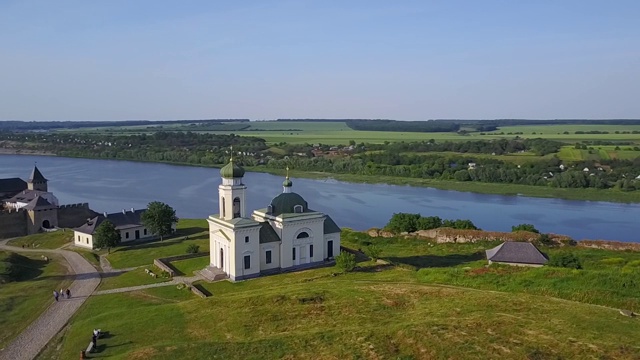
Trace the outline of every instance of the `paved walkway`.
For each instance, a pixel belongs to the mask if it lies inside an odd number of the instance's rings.
[[[54,336],[65,326],[71,317],[94,291],[100,282],[100,275],[92,265],[78,253],[66,250],[26,249],[6,245],[8,240],[2,240],[0,244],[0,249],[18,252],[52,253],[62,255],[67,261],[76,277],[70,288],[72,299],[62,299],[58,302],[53,303],[32,323],[6,347],[0,351],[0,360],[12,360],[33,359]]]

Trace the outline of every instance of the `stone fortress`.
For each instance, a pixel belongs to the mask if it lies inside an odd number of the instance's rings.
[[[68,228],[79,226],[88,218],[97,215],[89,207],[88,203],[60,205],[58,199],[53,193],[48,191],[48,181],[35,165],[27,181],[20,178],[10,178],[0,179],[0,238],[8,238],[29,235],[44,231],[52,231],[58,228]]]

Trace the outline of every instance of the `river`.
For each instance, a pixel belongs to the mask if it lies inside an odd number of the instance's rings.
[[[568,235],[575,239],[599,239],[640,242],[639,230],[640,204],[629,204],[482,194],[397,185],[347,183],[329,179],[323,180],[292,178],[293,190],[304,197],[310,208],[330,214],[340,226],[360,230],[384,226],[393,213],[406,212],[451,219],[470,219],[482,229],[497,231],[510,231],[512,224],[533,223],[540,231]],[[204,218],[218,211],[217,190],[220,180],[218,169],[123,161],[80,159],[43,156],[11,155],[0,155],[0,178],[15,177],[28,178],[35,162],[49,182],[49,188],[58,198],[61,204],[88,202],[92,209],[99,212],[114,212],[132,208],[142,208],[152,201],[162,201],[172,206],[181,218]],[[266,207],[272,198],[282,191],[282,177],[269,174],[248,172],[243,180],[247,188],[247,205],[249,210]]]

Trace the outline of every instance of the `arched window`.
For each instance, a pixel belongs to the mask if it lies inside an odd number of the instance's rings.
[[[226,206],[225,199],[223,196],[222,201],[222,217],[225,218],[226,216]]]
[[[303,211],[303,206],[301,205],[295,205],[294,208],[294,213],[302,213]]]
[[[309,234],[306,232],[302,232],[298,234],[296,238],[298,239],[309,238]]]
[[[241,216],[240,201],[240,200],[237,196],[233,201],[233,217],[236,218]]]
[[[273,207],[272,205],[268,205],[267,208],[267,213],[269,214],[273,213]]]

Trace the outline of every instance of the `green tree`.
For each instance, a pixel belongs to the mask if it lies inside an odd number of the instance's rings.
[[[390,231],[395,233],[408,232],[414,232],[419,229],[417,223],[420,218],[420,214],[401,213],[394,213],[392,217],[389,221],[385,228]]]
[[[344,272],[349,272],[353,271],[356,266],[356,259],[354,254],[348,252],[342,251],[339,255],[335,257],[336,265],[336,267],[343,271]]]
[[[162,242],[163,237],[172,233],[172,225],[178,221],[178,219],[173,208],[162,202],[155,201],[148,204],[147,210],[142,214],[141,219],[145,227],[150,230],[152,234],[159,236]]]
[[[512,226],[512,232],[522,231],[526,231],[535,233],[539,233],[539,229],[538,231],[533,224],[518,224],[520,225]]]
[[[116,230],[115,226],[110,220],[105,220],[97,227],[93,237],[93,244],[94,248],[107,248],[109,254],[111,248],[117,246],[120,242],[121,238],[120,234],[118,230]]]

